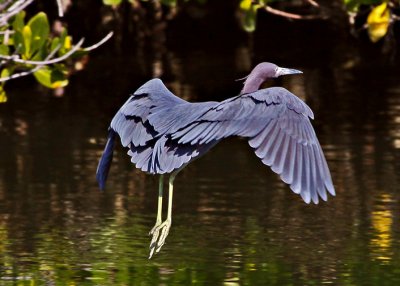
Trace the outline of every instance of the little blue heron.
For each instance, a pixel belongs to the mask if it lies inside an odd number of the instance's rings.
[[[208,102],[190,103],[177,97],[168,90],[160,79],[152,79],[140,87],[126,102],[115,115],[110,124],[107,143],[97,169],[96,175],[100,188],[104,189],[112,158],[115,138],[118,133],[124,147],[129,148],[128,153],[136,167],[149,174],[160,174],[157,217],[155,225],[150,232],[152,236],[149,258],[162,247],[171,227],[172,215],[173,182],[177,173],[193,160],[204,154],[225,137],[236,135],[246,138],[258,157],[287,183],[295,194],[299,194],[306,203],[318,203],[319,197],[327,201],[327,191],[334,196],[335,192],[328,166],[309,118],[313,119],[313,112],[303,101],[283,87],[273,87],[259,90],[260,86],[268,79],[290,74],[298,74],[303,72],[293,69],[281,68],[274,64],[265,62],[257,65],[245,79],[243,89],[239,95],[220,102]],[[170,174],[167,219],[162,223],[163,174]]]

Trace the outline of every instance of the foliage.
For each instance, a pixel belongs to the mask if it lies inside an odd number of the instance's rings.
[[[67,36],[67,31],[65,27],[60,37],[49,38],[50,30],[46,13],[40,12],[30,19],[26,25],[24,22],[25,12],[20,12],[15,18],[12,25],[14,29],[13,40],[8,43],[9,51],[13,51],[18,53],[22,59],[26,60],[45,61],[51,52],[58,50],[57,54],[61,56],[71,49],[69,36]],[[67,72],[67,67],[63,64],[57,64],[59,65],[44,66],[34,72],[34,76],[40,83],[50,88],[65,86],[68,82],[66,78]],[[18,64],[13,63],[15,69],[31,69],[35,67],[28,64]]]
[[[103,0],[103,3],[106,5],[118,5],[123,1],[121,0]]]
[[[344,4],[345,4],[346,8],[349,12],[357,12],[359,9],[361,5],[366,5],[370,6],[374,5],[378,5],[382,3],[382,0],[343,0]]]
[[[259,4],[252,5],[252,0],[242,0],[240,3],[240,10],[241,10],[243,14],[242,15],[241,21],[243,29],[248,32],[252,32],[255,30],[256,26],[256,16],[258,8],[260,8]]]
[[[390,12],[385,1],[383,3],[373,8],[369,15],[367,19],[368,33],[369,37],[372,42],[376,42],[378,41],[386,35],[389,27],[390,21]]]
[[[392,22],[393,23],[397,20],[397,16],[392,12],[400,7],[400,1],[378,0],[343,0],[346,9],[351,19],[361,14],[361,15],[368,11],[368,16],[364,25],[365,28],[367,28],[369,39],[374,43],[385,37],[390,26]]]
[[[271,13],[283,17],[296,20],[310,20],[323,18],[318,2],[318,0],[306,0],[302,1],[288,0],[240,0],[238,6],[238,13],[241,25],[245,31],[250,33],[256,30],[257,17],[258,13],[263,12]],[[358,14],[363,15],[368,11],[368,16],[364,23],[362,30],[366,29],[371,42],[376,43],[385,36],[391,24],[399,18],[392,12],[400,7],[400,1],[396,0],[336,0],[342,3],[349,16],[350,22],[354,26],[354,19]],[[297,14],[277,9],[280,7],[288,7],[286,6],[303,8],[307,6],[311,7],[311,14]],[[156,2],[168,7],[175,7],[179,2],[176,0],[156,0]],[[116,7],[124,1],[124,0],[102,0],[105,5]],[[141,2],[148,2],[148,0],[125,0],[133,4],[137,4]],[[196,0],[201,4],[207,0]],[[183,1],[188,3],[189,0]]]
[[[51,32],[49,21],[45,12],[40,12],[28,19],[25,10],[28,5],[34,1],[27,0],[25,1],[6,1],[0,4],[0,103],[8,101],[4,87],[7,81],[28,75],[33,74],[35,79],[44,86],[53,89],[64,87],[68,84],[68,76],[72,61],[70,57],[74,55],[74,62],[87,52],[81,48],[82,40],[75,45],[72,45],[72,38],[65,27],[58,31]],[[63,12],[61,9],[61,17]],[[57,1],[58,4],[62,2]]]
[[[370,11],[365,24],[365,28],[367,28],[369,38],[374,43],[378,41],[386,35],[390,25],[390,24],[398,19],[392,16],[391,9],[399,8],[400,4],[399,1],[371,0],[343,0],[344,6],[348,12],[350,17],[355,17],[357,14],[369,9]],[[318,18],[316,14],[315,17],[308,15],[300,15],[286,12],[271,8],[269,5],[279,1],[277,0],[263,0],[259,1],[245,0],[241,0],[239,6],[242,14],[241,21],[244,30],[248,32],[253,32],[256,28],[256,23],[257,11],[262,10],[281,16],[294,19],[309,19]],[[311,5],[318,6],[317,1],[308,1]],[[283,0],[279,2],[292,2],[289,0]],[[349,21],[353,23],[354,25],[354,21]]]

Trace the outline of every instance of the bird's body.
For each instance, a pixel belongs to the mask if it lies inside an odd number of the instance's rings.
[[[205,153],[222,139],[232,135],[246,138],[258,157],[286,182],[294,192],[300,194],[304,201],[318,203],[319,199],[327,200],[327,191],[333,195],[335,194],[329,170],[321,148],[309,119],[314,117],[311,109],[301,100],[284,88],[274,87],[257,90],[262,81],[251,75],[245,80],[249,83],[256,82],[257,88],[245,85],[241,95],[219,102],[190,103],[173,95],[159,79],[152,79],[139,88],[120,109],[114,117],[110,125],[108,141],[97,171],[97,178],[102,189],[104,187],[111,161],[114,141],[117,133],[123,146],[129,148],[128,153],[136,167],[147,173],[156,174],[172,173],[170,184],[170,201],[172,201],[172,183],[176,173],[191,161]],[[168,233],[170,222],[166,230],[161,226],[160,203],[156,226],[153,229],[152,254],[155,248],[160,249]],[[160,195],[162,200],[162,183],[160,179]],[[161,239],[164,235],[161,243],[157,244],[157,239]]]

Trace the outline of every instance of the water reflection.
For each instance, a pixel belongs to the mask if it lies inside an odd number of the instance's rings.
[[[393,216],[391,212],[387,207],[387,204],[394,202],[389,194],[382,194],[379,200],[379,206],[375,206],[376,210],[372,211],[371,215],[372,225],[374,232],[370,242],[371,246],[371,253],[374,258],[380,260],[384,263],[389,261],[392,255],[391,248],[392,241],[391,230],[393,222]]]

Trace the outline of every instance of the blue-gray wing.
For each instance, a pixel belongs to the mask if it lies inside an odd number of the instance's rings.
[[[215,145],[216,141],[211,141],[206,144],[202,144],[178,143],[178,140],[171,139],[170,133],[186,126],[194,121],[213,106],[217,104],[216,102],[194,103],[189,103],[173,95],[165,86],[160,79],[152,79],[140,87],[127,101],[120,109],[114,117],[109,127],[120,136],[122,145],[129,148],[128,153],[131,157],[132,162],[135,166],[143,171],[154,174],[169,173],[187,163],[194,158],[202,154]]]
[[[318,203],[319,197],[327,201],[327,190],[330,194],[335,195],[335,191],[327,164],[314,130],[309,119],[314,117],[310,108],[302,101],[284,88],[274,87],[243,95],[224,101],[214,106],[193,122],[171,134],[171,138],[182,144],[204,144],[230,136],[235,135],[248,138],[250,146],[254,149],[257,156],[286,182],[294,192],[300,195],[306,203],[313,202]]]

